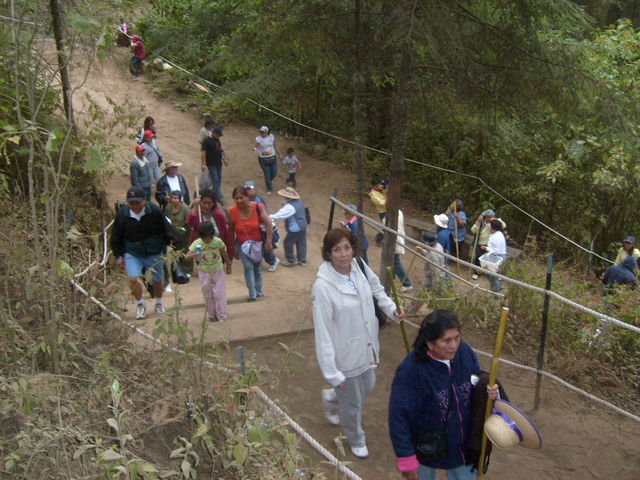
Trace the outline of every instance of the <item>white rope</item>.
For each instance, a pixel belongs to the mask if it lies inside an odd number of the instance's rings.
[[[103,243],[103,256],[101,261],[99,262],[94,261],[89,264],[85,269],[75,275],[75,278],[78,278],[86,274],[92,267],[97,266],[104,266],[106,263],[110,254],[107,247],[107,230],[114,224],[114,220],[112,219],[107,226],[103,229],[102,233]]]
[[[362,480],[360,477],[348,468],[318,442],[263,392],[259,386],[251,386],[246,393],[254,393],[276,413],[287,421],[294,430],[333,465],[337,467],[344,475],[353,480]],[[158,345],[168,349],[175,353],[186,356],[198,362],[202,360],[196,355],[192,353],[188,353],[153,336],[125,320],[119,315],[111,311],[101,302],[85,290],[74,280],[70,280],[76,290],[88,298],[103,311],[122,324],[128,327],[138,334]],[[227,374],[233,374],[233,371],[226,367],[205,360],[202,362],[211,368],[215,368]]]
[[[520,369],[540,374],[591,400],[615,411],[639,423],[640,423],[640,417],[621,408],[609,402],[576,387],[556,376],[543,370],[539,370],[532,367],[519,364],[505,359],[499,358],[499,362]],[[473,348],[473,350],[478,354],[486,357],[493,358],[492,354]],[[420,326],[409,320],[405,320],[406,323],[419,330]]]
[[[444,252],[444,256],[452,261],[485,274],[496,276],[502,280],[539,293],[546,294],[585,313],[589,314],[606,323],[610,323],[636,333],[640,333],[640,328],[589,308],[567,298],[555,292],[520,281],[475,265],[448,254]],[[365,222],[385,231],[392,233],[426,249],[433,250],[432,248],[406,235],[393,230],[379,222],[365,216],[361,213],[350,208],[345,204],[331,196],[330,200],[358,217],[363,218]],[[417,255],[426,260],[422,255],[415,253]],[[492,294],[497,295],[493,291]]]

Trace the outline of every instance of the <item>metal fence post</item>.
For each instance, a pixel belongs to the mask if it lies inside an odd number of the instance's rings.
[[[543,368],[545,348],[546,341],[548,320],[549,302],[550,298],[548,292],[551,287],[553,264],[553,253],[547,256],[547,265],[545,291],[547,291],[544,296],[541,331],[540,336],[540,342],[537,363],[537,370],[534,403],[534,409],[538,409],[540,401],[541,376],[540,372]]]

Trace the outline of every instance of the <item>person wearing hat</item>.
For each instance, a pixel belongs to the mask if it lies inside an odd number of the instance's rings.
[[[259,130],[259,135],[255,139],[254,151],[258,153],[258,161],[260,166],[263,171],[266,187],[267,195],[272,195],[272,181],[276,178],[278,171],[278,165],[277,158],[281,156],[276,144],[276,139],[267,126],[261,126]]]
[[[160,166],[162,162],[162,157],[158,146],[154,139],[156,135],[152,130],[145,130],[143,137],[143,141],[141,144],[145,149],[145,154],[144,154],[148,161],[154,183],[157,182],[161,176]]]
[[[182,175],[178,173],[178,168],[183,164],[179,162],[167,161],[164,167],[165,174],[157,182],[155,198],[163,209],[169,200],[169,195],[178,191],[181,193],[181,201],[189,206],[190,202],[190,198],[186,180]]]
[[[223,202],[223,197],[221,188],[222,180],[222,169],[223,163],[226,167],[228,164],[225,158],[220,139],[223,135],[222,128],[216,127],[211,130],[211,135],[203,140],[201,146],[201,168],[204,173],[208,171],[214,191],[218,197],[218,201]]]
[[[130,71],[133,77],[136,78],[140,76],[142,72],[143,64],[144,59],[146,58],[146,54],[144,44],[140,36],[138,35],[131,35],[131,46],[132,56],[130,60]]]
[[[421,283],[421,288],[430,290],[441,291],[442,286],[446,280],[446,271],[444,253],[443,247],[438,243],[436,234],[432,232],[427,232],[422,235],[421,241],[427,245],[428,249],[416,245],[416,250],[421,254],[425,256],[424,267],[424,276]],[[422,302],[416,301],[411,304],[411,311],[415,312],[419,309]]]
[[[264,207],[264,211],[268,213],[268,208],[265,200],[257,194],[256,186],[254,181],[249,180],[245,182],[244,187],[248,194],[249,200],[260,204]],[[270,272],[275,272],[280,262],[280,261],[273,251],[268,251],[265,249],[263,253],[263,257],[266,263],[269,265],[268,270]],[[273,247],[276,248],[280,237],[276,224],[272,222],[272,227],[273,231],[272,238]]]
[[[307,225],[306,214],[304,204],[297,191],[291,187],[287,187],[278,191],[278,194],[286,199],[285,204],[275,213],[268,216],[272,221],[285,220],[285,228],[287,233],[284,240],[285,259],[280,262],[283,266],[293,266],[297,264],[304,266],[307,264],[307,239],[306,235]],[[296,256],[294,256],[294,246],[296,251]]]
[[[434,215],[433,219],[436,226],[436,233],[437,241],[442,247],[444,252],[451,255],[451,238],[450,233],[448,229],[448,216],[445,214],[440,214],[438,215]],[[448,263],[446,259],[444,263]]]
[[[628,256],[632,256],[637,261],[640,257],[640,251],[637,247],[636,239],[632,236],[628,236],[623,240],[623,245],[618,251],[614,264],[621,264]]]
[[[358,238],[359,220],[358,216],[354,214],[348,210],[344,210],[345,221],[341,221],[340,224],[344,227],[348,229],[353,235],[357,242]],[[363,261],[368,265],[369,264],[368,259],[367,252],[369,244],[363,229],[363,234],[362,238],[363,242],[362,257]],[[357,211],[357,207],[353,204],[348,204],[347,207],[353,211]]]
[[[625,285],[632,287],[633,288],[637,285],[636,270],[636,259],[630,254],[619,264],[613,265],[607,268],[602,277],[603,282],[606,287],[605,293],[608,295],[615,293],[616,286]]]
[[[413,351],[407,355],[397,369],[392,383],[388,415],[389,431],[396,458],[396,466],[405,478],[413,480],[435,480],[437,469],[446,470],[448,480],[474,480],[477,474],[467,462],[465,455],[469,434],[471,411],[472,378],[480,369],[476,355],[470,346],[461,340],[461,323],[453,311],[435,310],[423,319],[418,335],[413,345]],[[495,400],[498,396],[498,386],[494,385],[486,388],[488,397]]]
[[[491,233],[490,231],[489,224],[493,219],[499,220],[502,225],[503,232],[506,231],[506,223],[501,219],[496,217],[495,211],[491,209],[487,209],[480,214],[471,229],[471,233],[478,235],[478,239],[476,243],[476,247],[474,255],[474,264],[480,267],[479,257],[485,253],[485,249],[481,247],[486,247]],[[475,272],[472,276],[473,279],[478,279],[479,275]]]
[[[377,177],[373,177],[371,181],[372,187],[369,192],[369,196],[375,208],[381,222],[384,223],[386,215],[387,187],[387,182]],[[384,235],[382,232],[378,232],[375,237],[376,246],[382,246]]]
[[[155,312],[161,314],[165,311],[162,301],[162,296],[164,287],[163,280],[164,253],[167,246],[176,242],[173,230],[165,216],[157,206],[145,200],[145,193],[141,186],[131,186],[127,192],[127,205],[121,206],[116,215],[110,240],[110,244],[118,267],[125,269],[130,281],[132,293],[136,301],[136,319],[143,319],[146,315],[146,307],[143,297],[143,269],[150,270],[152,274],[153,295],[155,300]]]
[[[152,178],[148,160],[144,157],[145,148],[141,145],[135,145],[135,155],[130,163],[130,177],[131,185],[141,187],[145,193],[145,198],[148,202],[151,198],[151,192]]]

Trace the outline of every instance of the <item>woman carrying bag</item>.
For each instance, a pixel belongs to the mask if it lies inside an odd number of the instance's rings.
[[[365,433],[362,428],[361,419],[364,402],[375,386],[375,369],[380,358],[379,325],[375,313],[373,299],[374,295],[381,310],[390,317],[394,316],[398,321],[405,316],[387,295],[374,272],[362,262],[360,267],[354,255],[356,251],[355,239],[351,232],[342,228],[334,228],[325,235],[322,247],[323,262],[320,266],[312,291],[313,301],[313,316],[316,356],[322,374],[331,387],[322,391],[322,398],[328,423],[341,426],[351,450],[356,457],[364,458],[368,456]]]
[[[243,265],[245,280],[248,290],[247,302],[254,302],[256,298],[264,296],[262,284],[262,270],[261,266],[263,251],[273,252],[272,239],[272,228],[271,221],[261,205],[249,200],[248,193],[245,187],[238,186],[233,189],[232,197],[235,203],[229,210],[229,230],[236,246],[235,258],[239,258]],[[261,229],[261,223],[266,229],[266,236],[263,244]]]

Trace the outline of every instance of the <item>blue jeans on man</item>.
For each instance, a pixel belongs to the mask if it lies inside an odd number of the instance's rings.
[[[259,164],[263,171],[267,192],[270,193],[273,191],[272,184],[273,180],[277,177],[278,169],[278,165],[276,156],[271,156],[273,157],[259,158]]]
[[[412,283],[406,273],[400,259],[400,254],[394,254],[393,274],[399,278],[402,282],[402,287],[411,287]]]
[[[216,194],[218,201],[222,201],[223,199],[221,188],[222,174],[222,165],[210,165],[206,168],[208,168],[209,174],[211,181],[212,185],[212,189]]]

